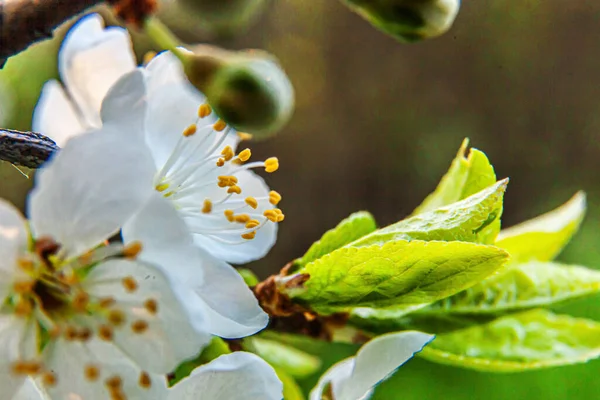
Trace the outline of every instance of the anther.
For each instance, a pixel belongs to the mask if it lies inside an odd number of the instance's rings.
[[[117,326],[121,326],[125,321],[125,315],[123,311],[116,309],[114,309],[109,312],[108,316],[108,320],[112,325]]]
[[[84,342],[88,341],[91,337],[92,336],[92,332],[90,328],[86,327],[83,327],[85,328],[80,329],[77,336],[79,340]]]
[[[251,140],[253,136],[252,134],[241,132],[237,132],[237,134],[240,139],[240,140],[245,141]]]
[[[225,159],[223,158],[219,158],[216,163],[217,166],[220,167],[224,166],[225,162]]]
[[[89,364],[84,367],[84,372],[85,378],[89,381],[93,382],[98,380],[100,375],[100,371],[98,367],[94,365]]]
[[[157,53],[154,51],[149,51],[145,53],[143,57],[143,65],[145,65],[149,64],[156,55]]]
[[[149,299],[144,302],[144,306],[147,311],[151,314],[156,314],[158,310],[158,304],[156,300],[152,299]]]
[[[236,155],[231,147],[231,146],[228,145],[224,147],[221,153],[221,154],[225,160],[225,161],[229,161]]]
[[[98,305],[102,308],[108,308],[115,304],[116,302],[117,301],[113,298],[111,297],[104,297],[100,299]]]
[[[45,386],[52,387],[56,385],[57,383],[57,379],[56,374],[55,374],[51,372],[45,372],[42,376],[42,381]]]
[[[195,134],[197,130],[197,128],[195,124],[193,124],[184,129],[183,134],[184,137],[189,137]]]
[[[89,296],[86,292],[80,291],[74,297],[72,302],[72,306],[76,311],[80,312],[84,312],[86,309],[89,302]]]
[[[105,385],[111,390],[118,390],[121,388],[122,384],[122,379],[117,375],[113,375],[105,380]]]
[[[250,229],[252,229],[259,226],[260,224],[260,222],[258,220],[252,219],[245,224],[245,228]]]
[[[251,217],[247,214],[239,214],[234,217],[235,222],[241,223],[245,223],[244,224],[250,221],[251,219]]]
[[[64,332],[65,339],[68,341],[73,341],[78,339],[79,337],[79,333],[76,327],[72,326],[67,326]]]
[[[169,188],[169,184],[165,183],[162,183],[155,186],[155,190],[159,191],[157,192],[162,192]]]
[[[144,371],[142,371],[139,378],[138,382],[140,387],[147,389],[151,387],[151,379],[148,373]]]
[[[203,118],[204,118],[210,115],[212,111],[212,110],[209,104],[203,104],[199,107],[198,112],[198,117]]]
[[[265,166],[265,170],[267,173],[271,173],[277,171],[279,167],[279,163],[277,158],[275,157],[271,157],[264,161]]]
[[[238,155],[238,159],[243,162],[245,162],[249,160],[251,156],[251,150],[247,148],[239,153]]]
[[[217,120],[213,125],[213,129],[218,132],[221,132],[226,128],[227,124],[221,119]]]
[[[235,211],[227,209],[229,210],[225,210],[224,213],[225,216],[229,222],[234,222],[234,212]]]
[[[209,199],[205,199],[203,204],[202,213],[208,214],[209,213],[212,211],[212,203]]]
[[[23,317],[28,316],[32,313],[33,309],[33,307],[31,303],[32,302],[26,299],[22,298],[17,302],[17,303],[15,307],[15,313],[17,316],[21,316]]]
[[[32,289],[34,285],[35,281],[19,281],[21,282],[16,282],[13,284],[13,288],[14,292],[18,294],[22,294],[29,293]]]
[[[139,254],[142,250],[142,243],[138,241],[133,241],[125,246],[123,249],[123,256],[126,258],[131,259],[135,259]]]
[[[14,375],[37,375],[42,369],[41,363],[34,361],[18,361],[13,363],[11,368]]]
[[[254,239],[256,235],[256,231],[251,231],[253,232],[246,233],[241,235],[242,238],[248,240]]]
[[[134,292],[138,287],[138,283],[133,277],[129,276],[122,279],[122,284],[127,292],[130,293]]]
[[[274,191],[270,191],[269,194],[269,201],[272,205],[276,205],[281,201],[282,197],[278,192]]]
[[[131,326],[132,331],[137,334],[141,334],[145,332],[148,328],[148,324],[146,321],[142,320],[138,320],[134,322],[133,322]]]
[[[227,191],[228,194],[232,194],[233,193],[238,194],[238,195],[242,193],[242,191],[240,187],[236,185],[229,187]]]
[[[113,331],[111,327],[107,325],[101,325],[98,330],[98,336],[103,340],[108,341],[112,340],[113,336]]]
[[[258,207],[258,201],[253,197],[248,197],[245,199],[245,203],[252,208],[255,209]]]
[[[34,269],[35,264],[32,260],[28,258],[23,257],[17,259],[17,264],[19,268],[25,272],[32,272]]]
[[[267,210],[262,214],[267,218],[267,219],[273,222],[278,222],[277,220],[279,215],[275,210],[271,209]]]

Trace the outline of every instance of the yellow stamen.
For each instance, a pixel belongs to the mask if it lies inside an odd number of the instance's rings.
[[[240,214],[234,217],[235,222],[241,223],[245,223],[244,224],[250,221],[251,219],[251,217],[247,214]]]
[[[240,140],[245,141],[251,140],[253,136],[252,134],[240,132],[237,132],[237,134],[240,139]]]
[[[245,199],[245,203],[251,207],[251,208],[256,209],[258,205],[258,201],[253,197],[248,197]]]
[[[105,381],[105,384],[109,389],[114,390],[121,388],[122,384],[122,380],[119,376],[115,375],[112,376]]]
[[[91,365],[86,365],[84,368],[84,374],[86,379],[93,382],[98,380],[100,373],[99,368],[95,366],[90,364]]]
[[[133,241],[125,246],[123,249],[123,256],[126,258],[131,259],[135,259],[139,254],[142,250],[143,247],[141,242],[137,241]]]
[[[162,183],[155,186],[155,190],[159,191],[157,192],[162,192],[167,189],[169,188],[169,184],[165,183]]]
[[[230,161],[235,155],[235,154],[231,146],[227,145],[222,151],[221,154],[224,157],[225,161]]]
[[[225,159],[223,158],[219,158],[216,163],[217,166],[220,167],[224,166],[225,162]]]
[[[134,292],[138,287],[138,283],[133,277],[129,276],[122,279],[122,283],[126,291],[130,293]]]
[[[257,227],[261,224],[260,223],[258,220],[252,219],[246,223],[245,228],[250,229]]]
[[[269,194],[269,202],[273,205],[277,205],[282,199],[282,197],[278,192],[274,191],[270,191]]]
[[[227,193],[231,194],[232,193],[238,194],[238,195],[242,193],[242,191],[240,187],[236,185],[234,185],[228,188]]]
[[[80,341],[87,341],[91,338],[92,334],[91,328],[85,327],[78,331],[78,333],[77,336]]]
[[[213,124],[213,129],[218,132],[222,132],[227,126],[227,124],[221,119],[218,120],[218,121]]]
[[[212,110],[209,104],[203,104],[199,107],[198,111],[198,115],[200,118],[204,118],[210,115],[212,111]]]
[[[266,210],[263,214],[267,219],[273,222],[277,222],[278,217],[279,215],[275,210],[271,209],[270,210]]]
[[[78,339],[79,337],[79,333],[76,327],[72,326],[68,326],[65,328],[64,335],[66,340],[69,341],[73,341]]]
[[[183,132],[183,136],[185,137],[189,137],[195,134],[197,130],[197,129],[196,125],[189,125]]]
[[[121,310],[113,309],[115,310],[111,310],[108,316],[108,320],[111,324],[115,326],[119,326],[123,324],[125,321],[125,314]]]
[[[19,294],[23,294],[28,293],[32,290],[33,286],[35,283],[35,281],[22,281],[18,282],[13,283],[13,289],[15,293]]]
[[[14,311],[17,316],[20,316],[25,317],[31,315],[32,311],[33,311],[33,307],[30,301],[25,299],[21,298],[16,305]]]
[[[244,234],[241,235],[242,238],[248,240],[254,239],[256,235],[256,231],[254,231]]]
[[[98,303],[101,308],[107,308],[115,304],[116,300],[114,298],[110,297],[104,297],[99,300],[99,303]]]
[[[51,372],[45,372],[42,376],[42,381],[45,386],[51,387],[56,385],[57,383],[57,379],[56,374],[55,374]]]
[[[12,364],[11,368],[13,374],[18,375],[35,375],[39,373],[42,369],[41,363],[34,361],[17,361]]]
[[[276,157],[272,157],[265,160],[265,170],[267,173],[271,173],[277,171],[279,167],[279,163],[277,158]]]
[[[144,371],[142,371],[139,378],[138,382],[139,386],[145,389],[147,389],[151,387],[151,379],[148,373]]]
[[[111,327],[107,325],[101,325],[98,329],[98,336],[103,340],[108,341],[112,340],[113,336],[113,331]]]
[[[229,222],[234,222],[234,211],[232,210],[225,210],[224,213],[225,216]]]
[[[249,160],[251,156],[251,150],[247,148],[238,154],[238,159],[243,162],[245,162]]]
[[[147,330],[148,328],[148,324],[146,321],[142,320],[136,320],[138,321],[133,322],[131,326],[131,328],[134,333],[141,334]]]
[[[84,312],[89,302],[89,295],[83,291],[79,291],[74,297],[72,302],[72,306],[76,311],[80,312]]]
[[[31,259],[25,258],[18,258],[17,260],[17,264],[20,269],[27,273],[32,272],[34,269],[35,264],[34,263]]]
[[[202,213],[208,214],[209,213],[212,211],[212,203],[209,199],[205,199],[203,204]]]
[[[143,57],[143,65],[145,65],[149,64],[156,55],[157,53],[154,51],[149,51],[145,53]]]
[[[152,299],[149,299],[144,302],[144,306],[147,311],[151,314],[153,315],[157,313],[158,309],[158,304],[156,300]]]

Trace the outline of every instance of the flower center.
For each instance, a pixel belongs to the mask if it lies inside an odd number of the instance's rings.
[[[229,244],[242,244],[254,238],[259,230],[267,223],[277,223],[283,221],[285,217],[282,211],[276,207],[281,200],[281,195],[274,191],[262,196],[247,195],[246,191],[253,193],[252,186],[258,183],[249,181],[257,177],[249,178],[245,171],[255,168],[264,168],[267,173],[275,172],[279,167],[278,159],[274,157],[258,162],[248,162],[251,157],[251,149],[244,149],[236,155],[231,145],[225,143],[233,137],[233,129],[220,119],[211,124],[200,122],[212,114],[209,104],[204,104],[199,107],[197,121],[185,129],[167,160],[155,177],[155,189],[166,197],[173,201],[193,232]],[[242,140],[249,138],[249,134],[237,133]]]

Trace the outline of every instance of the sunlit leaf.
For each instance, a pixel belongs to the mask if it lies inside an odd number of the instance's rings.
[[[286,372],[282,369],[274,366],[275,371],[278,377],[281,381],[283,385],[283,392],[284,400],[305,400],[305,397],[301,389],[298,384],[293,377]]]
[[[464,242],[427,242],[416,240],[391,242],[381,246],[377,245],[365,247],[343,247],[305,266],[298,274],[307,274],[309,278],[302,287],[288,288],[288,294],[296,299],[322,311],[351,307],[383,307],[393,305],[406,305],[432,302],[446,297],[465,289],[477,283],[502,267],[509,256],[506,252],[496,247]]]
[[[413,211],[412,215],[415,215],[430,211],[459,201],[492,185],[496,182],[496,176],[492,166],[484,153],[476,149],[471,149],[467,157],[466,155],[469,140],[465,139],[460,148],[448,171],[441,180],[434,192],[427,197],[420,206]]]
[[[448,298],[442,300],[421,311],[427,313],[495,313],[520,309],[548,306],[568,300],[600,293],[600,271],[594,270],[579,266],[564,265],[553,263],[531,262],[533,263],[511,265],[507,270],[490,277],[466,290]]]
[[[525,262],[534,260],[541,261],[549,261],[555,258],[577,231],[585,214],[586,204],[586,197],[584,192],[578,192],[566,203],[560,207],[548,213],[501,231],[497,238],[496,245],[505,249],[510,253],[512,262]]]
[[[334,228],[326,232],[321,239],[313,244],[302,258],[295,263],[302,266],[318,259],[324,255],[329,253],[355,240],[376,230],[376,223],[372,215],[367,212],[363,211],[354,213],[342,221]]]
[[[354,247],[376,244],[383,244],[387,242],[398,240],[454,241],[479,242],[481,232],[497,219],[502,209],[503,196],[509,180],[505,179],[456,203],[431,211],[417,215],[371,233],[347,245]]]
[[[254,352],[273,366],[284,371],[293,377],[300,378],[308,376],[316,372],[321,366],[320,360],[316,357],[294,348],[278,342],[271,340],[256,338],[249,339],[250,344],[248,350]]]
[[[556,315],[546,310],[537,309],[503,317],[484,325],[476,326],[449,333],[437,335],[435,340],[419,354],[423,357],[434,362],[478,370],[494,372],[515,372],[584,362],[600,356],[600,324],[590,320],[561,315]]]

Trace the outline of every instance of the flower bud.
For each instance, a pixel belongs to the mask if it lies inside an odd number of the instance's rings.
[[[239,131],[250,133],[257,139],[268,137],[282,127],[290,119],[294,105],[294,92],[288,77],[275,60],[266,54],[259,51],[234,53],[202,45],[193,53],[187,52],[183,54],[184,69],[189,81],[203,93],[219,117]]]
[[[378,29],[402,41],[411,42],[438,36],[444,33],[451,27],[460,7],[460,0],[341,0],[348,6],[367,20]]]

